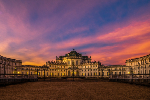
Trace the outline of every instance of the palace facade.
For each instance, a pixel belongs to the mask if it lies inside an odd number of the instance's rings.
[[[126,66],[130,66],[131,68],[131,75],[132,73],[135,74],[150,74],[150,54],[148,55],[138,58],[126,60],[125,64],[126,62]]]
[[[140,77],[140,74],[150,74],[150,54],[139,58],[131,59],[125,61],[126,65],[112,65],[106,66],[102,65],[100,61],[96,62],[97,61],[92,61],[91,56],[84,56],[81,54],[80,54],[73,50],[74,51],[72,51],[68,53],[63,56],[56,57],[56,61],[47,61],[45,65],[41,66],[31,65],[22,65],[22,60],[19,60],[8,58],[1,56],[0,57],[0,77],[8,77],[13,75],[8,75],[4,76],[3,74],[17,74],[28,75],[33,76],[38,75],[38,77],[44,77],[44,71],[45,73],[45,77],[70,77],[74,76],[76,77],[80,76],[87,77],[108,77],[111,75],[119,75],[138,74],[139,74]]]
[[[90,57],[86,56],[82,56],[82,54],[80,54],[73,50],[74,51],[72,51],[64,56],[61,56],[57,57],[56,55],[56,61],[50,61],[46,62],[46,65],[49,69],[51,77],[52,76],[61,77],[66,76],[70,76],[70,77],[74,75],[75,76],[84,76],[88,77],[97,76],[98,74],[98,68],[100,68],[101,64],[101,62],[97,61],[99,62],[94,61],[93,63],[91,60],[91,55]]]

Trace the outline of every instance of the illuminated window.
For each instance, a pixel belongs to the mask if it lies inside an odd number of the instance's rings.
[[[68,61],[69,66],[70,65],[70,61]]]

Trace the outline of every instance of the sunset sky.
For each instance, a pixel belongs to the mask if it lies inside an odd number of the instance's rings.
[[[18,60],[22,60],[24,65],[43,65],[47,61],[55,60],[57,56],[62,56],[74,49],[79,53],[82,53],[82,55],[91,56],[93,61],[100,61],[103,65],[125,64],[125,60],[129,59],[144,56],[150,54],[150,0],[0,0],[0,55],[9,58],[17,59]]]

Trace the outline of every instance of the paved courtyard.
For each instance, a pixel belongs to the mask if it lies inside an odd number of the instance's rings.
[[[10,85],[5,87],[0,87],[0,100],[49,100],[47,99],[56,100],[150,100],[150,89],[149,87],[133,85],[124,83],[110,82],[30,82],[26,83],[14,85]]]

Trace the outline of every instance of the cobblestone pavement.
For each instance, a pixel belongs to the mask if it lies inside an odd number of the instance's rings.
[[[150,87],[135,85],[123,83],[111,82],[29,82],[27,83],[20,84],[5,86],[7,87],[0,87],[0,100],[49,100],[47,99],[56,100],[100,100],[150,100]]]

